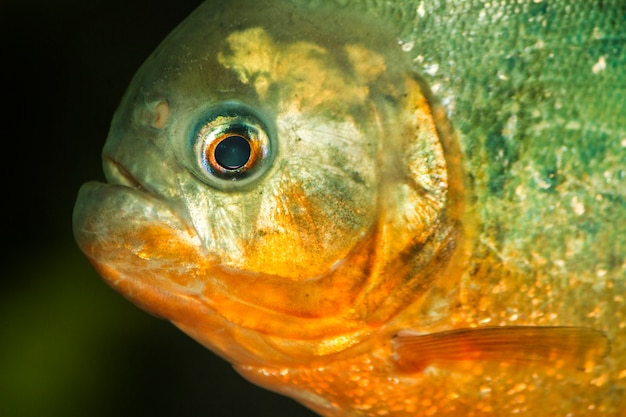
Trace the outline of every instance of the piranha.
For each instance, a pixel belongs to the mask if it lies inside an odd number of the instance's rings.
[[[228,2],[206,1],[171,33],[138,71],[114,116],[102,157],[106,183],[89,182],[80,189],[73,216],[74,235],[81,249],[107,283],[143,310],[165,319],[233,365],[236,371],[255,384],[291,397],[323,416],[455,416],[520,415],[547,416],[621,415],[626,406],[626,368],[623,347],[623,282],[616,279],[625,268],[595,274],[596,281],[568,272],[566,259],[545,260],[541,246],[550,246],[549,229],[533,235],[537,245],[530,253],[518,224],[526,214],[541,229],[537,211],[519,212],[511,201],[523,206],[574,171],[552,169],[547,177],[520,169],[524,151],[506,144],[544,125],[527,123],[535,113],[524,113],[523,82],[515,84],[521,98],[507,112],[506,121],[474,141],[488,115],[462,120],[462,99],[453,94],[458,77],[436,78],[437,67],[429,60],[442,48],[425,46],[415,40],[402,39],[388,20],[333,4],[313,5],[284,0],[235,0]],[[606,309],[598,307],[609,294],[615,304],[612,320],[601,320]],[[583,215],[587,202],[571,198],[573,214]],[[428,1],[412,9],[428,24]],[[499,82],[518,82],[503,69],[492,77]],[[477,110],[492,97],[476,94],[472,102]],[[493,223],[508,213],[511,224]],[[533,183],[515,179],[528,177],[544,179]]]

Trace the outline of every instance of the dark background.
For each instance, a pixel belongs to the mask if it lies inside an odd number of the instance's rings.
[[[134,72],[169,31],[199,4],[200,0],[106,0],[0,0],[1,73],[5,93],[2,97],[2,214],[3,260],[0,275],[0,416],[27,416],[314,416],[293,401],[257,388],[239,377],[230,366],[170,325],[145,314],[107,287],[91,268],[74,243],[71,228],[71,214],[77,190],[84,181],[103,179],[99,157],[112,115]]]

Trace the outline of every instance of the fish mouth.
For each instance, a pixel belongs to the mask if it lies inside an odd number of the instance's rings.
[[[136,215],[141,219],[149,213],[153,216],[158,216],[151,220],[156,222],[161,214],[170,213],[166,216],[168,224],[178,224],[181,229],[189,231],[190,226],[196,235],[200,235],[193,222],[185,203],[171,197],[169,187],[176,187],[178,184],[176,179],[169,183],[165,180],[165,185],[162,178],[156,177],[147,170],[141,164],[137,165],[130,161],[123,160],[125,155],[105,153],[102,158],[105,182],[102,186],[108,190],[111,196],[100,196],[102,202],[104,198],[116,200],[130,199],[125,203],[120,203],[119,210],[131,211],[136,209]],[[143,204],[144,210],[140,210]]]
[[[146,186],[122,164],[111,157],[105,156],[103,159],[103,168],[105,177],[108,184],[113,185],[119,185],[137,190],[137,191],[148,192],[148,190]]]
[[[72,217],[74,236],[81,250],[96,264],[109,265],[112,261],[111,251],[122,253],[139,244],[140,240],[135,231],[155,229],[155,225],[165,225],[168,232],[174,235],[180,234],[182,240],[196,242],[194,233],[180,215],[180,208],[158,193],[158,189],[148,185],[150,178],[140,176],[111,156],[103,156],[103,165],[105,182],[91,181],[82,185],[78,191]]]

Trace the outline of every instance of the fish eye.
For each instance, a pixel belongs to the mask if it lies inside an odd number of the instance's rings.
[[[204,147],[203,164],[210,172],[222,174],[225,177],[234,177],[245,172],[254,166],[259,152],[259,142],[253,138],[248,137],[247,133],[228,132],[214,139]]]
[[[224,137],[217,141],[215,146],[209,147],[210,151],[208,156],[213,166],[217,166],[216,169],[233,170],[241,169],[246,166],[249,162],[254,160],[253,155],[253,146],[248,139],[241,135],[235,134],[228,134]]]
[[[274,153],[271,136],[259,117],[249,108],[239,103],[228,103],[220,106],[205,117],[199,127],[195,129],[194,146],[197,164],[201,178],[210,184],[219,188],[230,188],[249,183],[264,173],[269,166]]]

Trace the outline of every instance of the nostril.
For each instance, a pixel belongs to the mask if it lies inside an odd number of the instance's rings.
[[[168,119],[169,115],[169,107],[167,103],[161,100],[155,107],[155,114],[154,119],[152,125],[157,128],[163,128]]]

